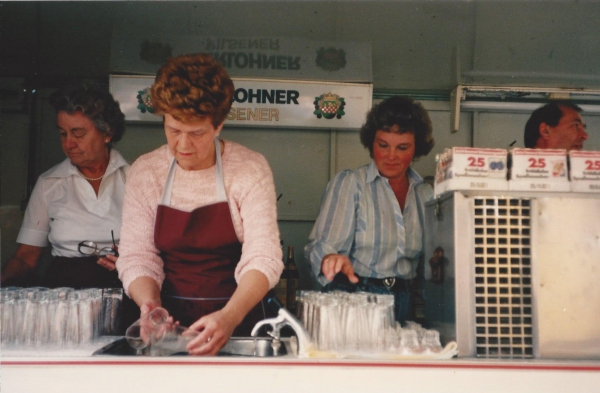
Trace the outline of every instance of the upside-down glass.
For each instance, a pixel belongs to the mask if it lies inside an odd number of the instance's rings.
[[[333,323],[337,313],[337,301],[331,296],[322,296],[316,300],[313,324],[314,334],[313,338],[316,343],[318,348],[322,350],[335,350],[336,346],[334,341],[335,327],[337,324]]]
[[[79,291],[74,291],[67,294],[67,319],[65,329],[65,343],[67,347],[75,347],[79,345],[80,341],[79,312],[79,301],[81,295]]]
[[[372,317],[371,320],[371,331],[381,333],[372,336],[372,350],[378,352],[384,352],[394,346],[393,340],[390,336],[395,329],[394,306],[394,299],[393,295],[387,295],[380,294],[376,295],[371,295]]]
[[[106,288],[103,293],[102,302],[102,324],[101,335],[117,335],[120,330],[120,318],[123,295],[123,288]]]
[[[400,333],[400,345],[402,349],[405,353],[416,354],[422,351],[419,341],[418,337],[417,330],[411,329],[402,329]]]
[[[30,348],[34,346],[38,307],[38,299],[37,299],[40,288],[27,288],[22,291],[22,294],[17,301],[17,311],[15,315],[17,326],[17,343],[25,348]]]
[[[100,289],[91,288],[78,291],[80,295],[79,298],[79,332],[80,344],[83,344],[91,342],[99,336],[100,328],[100,322],[102,302],[102,290]]]
[[[33,343],[37,348],[45,346],[49,343],[50,322],[49,307],[49,301],[51,293],[50,291],[39,291],[36,296],[37,310],[37,314],[35,317],[35,325],[34,329]]]
[[[2,346],[8,346],[14,344],[16,331],[15,328],[15,306],[19,288],[17,287],[4,287],[0,289],[0,315],[1,323],[0,338]]]
[[[103,315],[103,289],[95,288],[91,288],[86,291],[89,291],[93,306],[94,330],[94,340],[102,335],[103,323],[102,319]]]
[[[24,296],[22,289],[20,289],[6,295],[10,300],[9,301],[10,308],[7,308],[6,313],[10,314],[12,321],[3,321],[3,325],[6,323],[12,334],[7,336],[7,341],[10,345],[14,345],[18,344],[22,336],[20,333],[22,327],[24,304],[21,300]]]
[[[90,293],[86,291],[81,291],[79,299],[79,343],[86,343],[90,342],[93,338],[94,334],[93,302]]]
[[[50,292],[49,309],[50,326],[49,339],[50,346],[63,347],[66,339],[66,329],[69,310],[68,295],[75,290],[73,288],[65,287],[52,289]]]
[[[443,348],[441,347],[440,336],[438,331],[434,330],[425,330],[424,339],[423,337],[422,347],[431,352],[441,352]]]
[[[98,250],[98,247],[96,243],[92,241],[83,241],[78,244],[78,250],[81,254],[88,255],[95,255],[100,258],[109,255],[119,256],[118,252],[114,248],[110,247],[105,247]]]

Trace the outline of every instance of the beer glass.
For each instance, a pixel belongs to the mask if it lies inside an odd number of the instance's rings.
[[[126,340],[130,346],[139,351],[145,348],[150,344],[151,334],[157,326],[165,322],[169,321],[169,314],[166,309],[159,307],[154,309],[147,314],[143,316],[126,329],[125,336]]]

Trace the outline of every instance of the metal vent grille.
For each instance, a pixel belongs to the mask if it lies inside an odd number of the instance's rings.
[[[475,285],[476,349],[477,357],[490,358],[533,358],[532,317],[531,248],[530,220],[531,216],[531,204],[529,199],[493,197],[480,197],[474,199],[474,238],[475,256],[474,273]]]

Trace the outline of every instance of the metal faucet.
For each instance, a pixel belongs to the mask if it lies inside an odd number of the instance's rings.
[[[298,356],[305,356],[312,345],[312,341],[309,334],[304,327],[301,322],[286,309],[284,308],[280,308],[277,317],[263,320],[257,323],[254,327],[251,333],[251,337],[256,337],[261,327],[265,325],[271,325],[272,329],[268,334],[273,337],[275,346],[279,344],[280,334],[281,328],[287,325],[291,327],[296,334],[298,341]]]

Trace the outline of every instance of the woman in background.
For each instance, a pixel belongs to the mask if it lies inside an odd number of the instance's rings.
[[[360,132],[361,143],[368,149],[372,158],[371,163],[357,169],[341,171],[328,185],[321,206],[320,212],[309,238],[310,242],[305,248],[305,256],[311,263],[312,269],[320,282],[325,285],[324,290],[361,291],[394,295],[396,319],[403,324],[411,315],[411,281],[414,277],[422,254],[423,240],[423,220],[424,204],[432,198],[433,191],[411,167],[413,161],[428,154],[434,145],[431,122],[426,110],[419,104],[407,97],[393,97],[383,101],[371,109]]]
[[[79,88],[68,92],[57,92],[51,96],[51,104],[57,112],[57,127],[62,147],[67,159],[40,175],[31,195],[17,240],[19,246],[2,273],[2,285],[20,285],[24,283],[39,284],[29,279],[35,275],[36,267],[45,247],[51,244],[53,257],[48,269],[40,284],[47,287],[99,288],[122,287],[115,270],[116,252],[121,226],[121,211],[126,175],[129,165],[112,146],[122,138],[125,131],[125,119],[118,104],[109,93],[98,89]],[[83,241],[95,242],[99,251],[115,249],[113,253],[105,252],[99,255],[83,255],[78,245]]]

